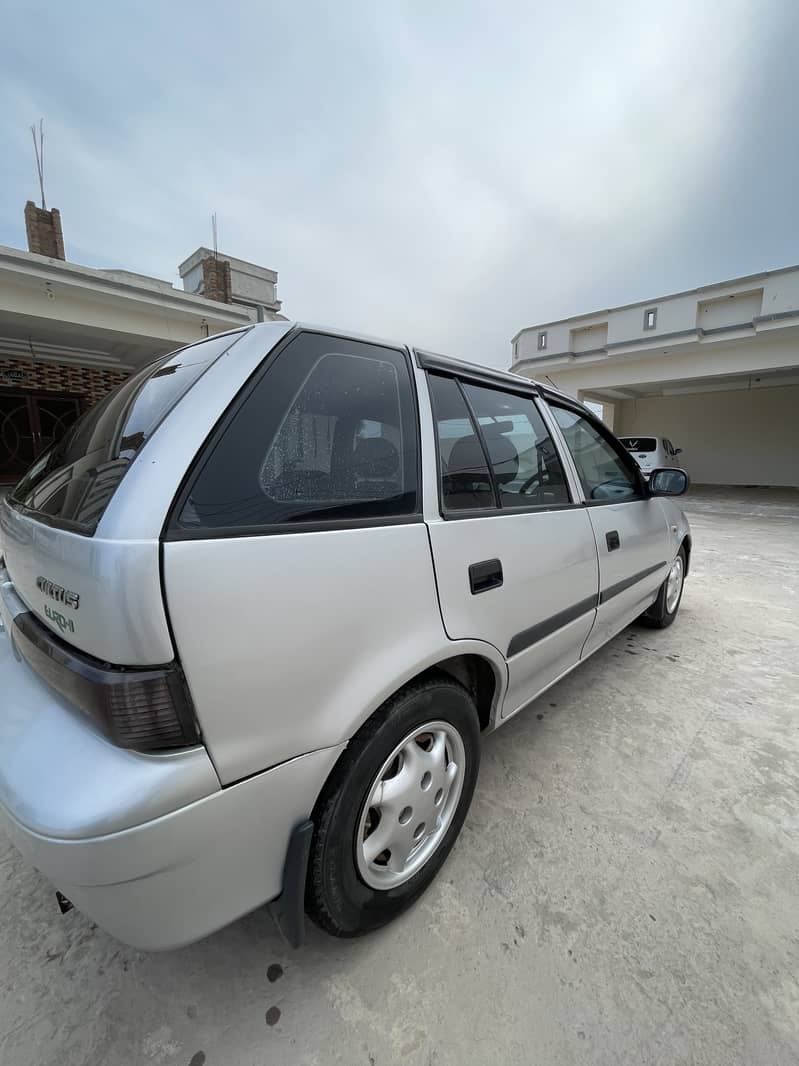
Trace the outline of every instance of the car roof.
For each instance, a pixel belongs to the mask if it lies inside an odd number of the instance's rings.
[[[583,407],[584,405],[559,389],[522,375],[436,353],[392,339],[361,333],[346,329],[333,328],[310,322],[292,320],[281,324],[299,330],[325,333],[352,340],[391,347],[407,347],[413,355],[418,366],[424,369],[438,370],[455,374],[488,384],[501,385],[518,390],[521,388],[533,392],[545,393]],[[275,323],[254,324],[253,328],[267,328]]]

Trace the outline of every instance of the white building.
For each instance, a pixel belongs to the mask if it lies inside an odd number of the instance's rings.
[[[799,266],[779,269],[593,313],[524,328],[512,339],[513,372],[550,382],[574,396],[603,405],[603,417],[617,435],[665,436],[684,450],[681,459],[696,483],[738,485],[799,486]]]
[[[170,282],[118,269],[94,269],[66,261],[59,212],[46,211],[29,203],[25,213],[30,251],[0,247],[0,485],[14,483],[48,443],[84,410],[143,363],[184,344],[255,321],[280,318],[276,272],[200,248],[179,267],[184,289],[176,289]]]

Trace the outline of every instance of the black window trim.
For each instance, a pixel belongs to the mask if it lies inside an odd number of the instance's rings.
[[[461,511],[448,511],[444,503],[442,473],[442,462],[435,401],[429,382],[431,377],[446,378],[453,380],[466,407],[467,414],[474,432],[474,423],[471,409],[463,395],[463,391],[456,376],[451,373],[447,374],[437,370],[426,369],[425,376],[425,381],[432,414],[436,467],[435,473],[439,515],[446,521],[459,517],[474,517],[479,510],[479,516],[485,517],[496,513],[495,509],[465,509]],[[478,436],[486,463],[493,484],[493,478],[481,440]],[[417,352],[417,361],[422,365]]]
[[[472,424],[473,430],[482,450],[488,471],[496,510],[503,510],[498,485],[484,434],[476,412],[464,387],[463,381],[456,377],[454,380],[466,406]]]
[[[582,506],[595,507],[635,503],[650,497],[639,466],[632,458],[630,453],[603,423],[584,405],[561,394],[542,389],[541,396],[549,407],[558,406],[571,411],[588,421],[608,443],[632,476],[637,489],[637,495],[623,499],[593,500],[585,499],[585,492],[573,457],[569,451],[571,461],[578,475],[578,480],[583,497]],[[564,436],[564,447],[569,450]]]
[[[54,517],[31,508],[12,497],[10,490],[4,498],[6,504],[24,517],[33,520],[38,524],[47,526],[54,529],[79,535],[91,540],[96,533],[96,529],[92,531],[74,521]]]
[[[550,504],[540,504],[523,507],[478,508],[455,511],[448,511],[439,515],[444,521],[457,521],[469,519],[500,517],[508,517],[519,515],[575,509],[582,506],[582,502],[574,503]]]
[[[564,475],[564,482],[569,499],[568,503],[552,504],[532,504],[526,507],[506,507],[501,504],[494,473],[480,425],[460,379],[460,370],[455,370],[451,361],[442,359],[436,365],[424,368],[426,380],[433,376],[454,380],[464,401],[472,426],[482,450],[491,481],[495,502],[495,507],[454,510],[448,510],[444,507],[440,446],[435,415],[435,405],[431,390],[427,389],[433,415],[433,432],[435,443],[437,492],[440,517],[445,521],[459,521],[473,519],[517,515],[574,509],[583,505],[583,501],[575,500],[558,443],[552,435],[544,417],[538,412],[553,444]],[[532,399],[535,406],[535,397],[541,394],[536,385],[531,391],[523,386],[514,390],[515,381],[506,385],[505,380],[485,379],[481,376],[473,379],[475,384],[501,391],[510,392],[527,399]],[[417,352],[420,367],[422,353]]]
[[[367,340],[342,332],[310,328],[299,325],[289,330],[272,349],[266,352],[261,363],[242,386],[206,436],[186,471],[167,514],[161,533],[161,542],[172,542],[200,540],[235,539],[246,537],[285,535],[422,523],[422,467],[419,405],[416,380],[410,350],[405,346]],[[303,335],[323,336],[336,340],[388,349],[402,357],[408,373],[416,440],[416,481],[414,510],[408,514],[346,519],[340,518],[240,526],[186,529],[178,526],[178,519],[194,484],[224,433],[280,355],[288,345]]]
[[[435,354],[418,349],[414,349],[417,364],[421,369],[438,373],[442,375],[489,387],[497,388],[527,396],[537,396],[541,394],[541,389],[537,383],[520,375],[498,370]]]
[[[167,542],[245,538],[280,535],[284,536],[298,534],[318,532],[341,531],[423,523],[423,515],[414,513],[405,515],[393,515],[368,518],[336,519],[289,523],[275,523],[249,526],[221,527],[206,529],[189,529],[177,528],[170,530],[163,539]]]

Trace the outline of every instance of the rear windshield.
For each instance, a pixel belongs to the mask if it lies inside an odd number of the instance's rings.
[[[620,441],[630,452],[654,452],[657,448],[657,442],[655,438],[647,437],[621,437]]]
[[[135,457],[167,414],[215,359],[239,339],[241,332],[218,337],[190,346],[150,364],[132,375],[80,418],[62,437],[40,456],[12,492],[9,501],[30,511],[46,521],[87,534],[94,532],[109,502]]]

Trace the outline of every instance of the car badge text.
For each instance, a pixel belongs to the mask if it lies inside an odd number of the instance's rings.
[[[79,604],[80,598],[78,593],[68,590],[63,587],[44,577],[38,576],[36,579],[36,586],[44,595],[69,608],[76,610],[79,608]]]

